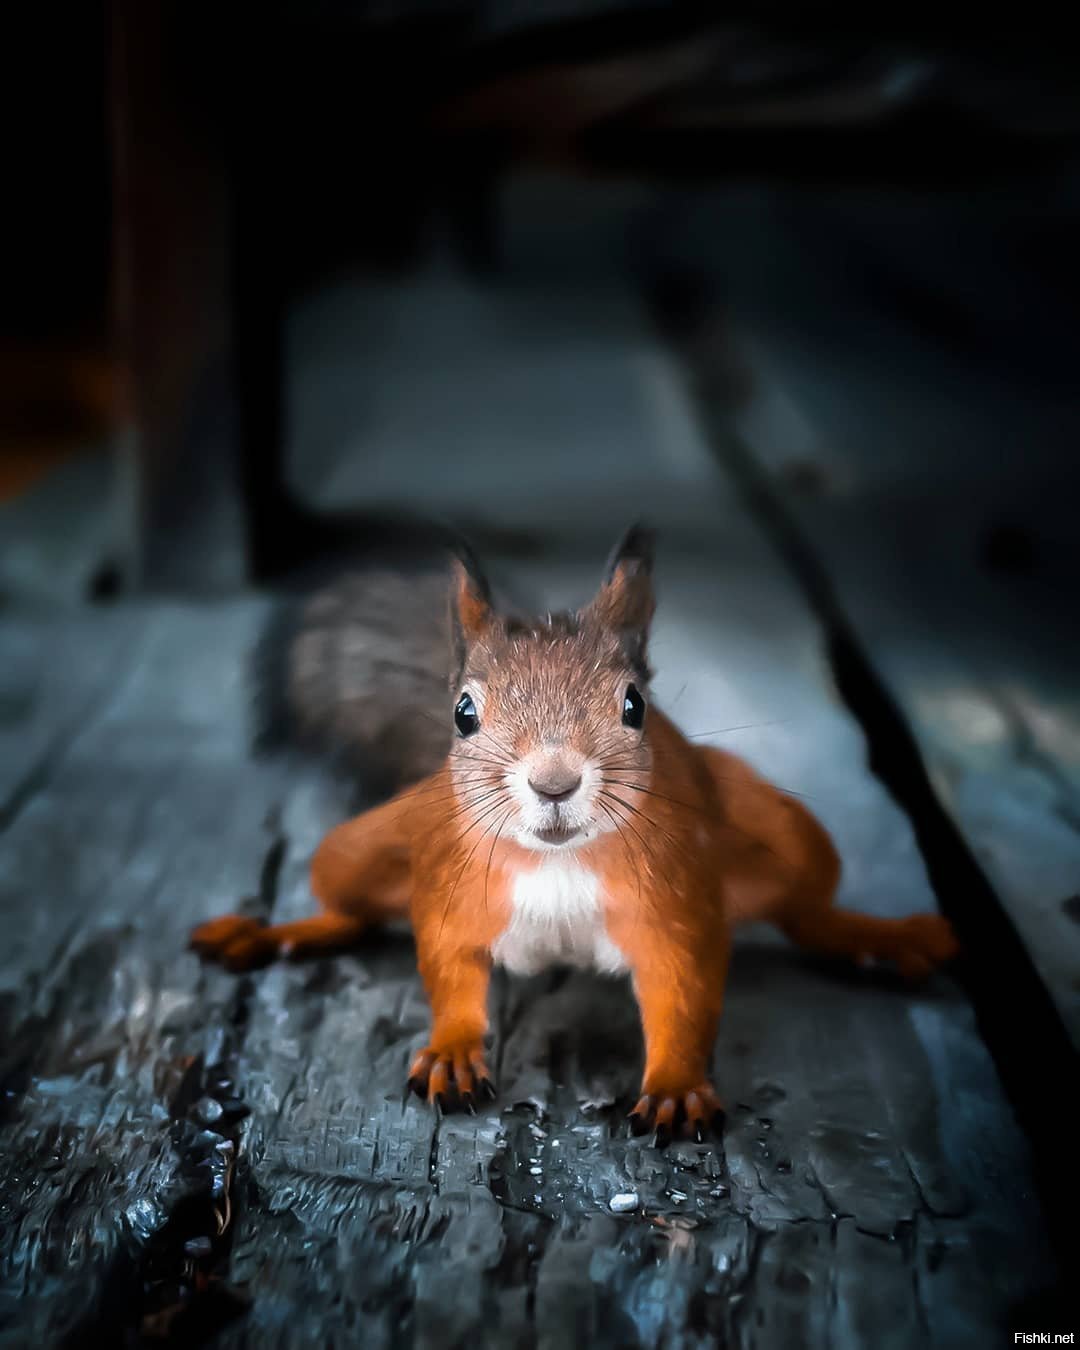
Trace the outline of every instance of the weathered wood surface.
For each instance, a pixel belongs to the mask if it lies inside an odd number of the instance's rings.
[[[479,1118],[437,1118],[401,1094],[407,1063],[426,1035],[427,1015],[407,934],[372,939],[354,953],[234,980],[183,951],[188,928],[239,901],[278,918],[308,911],[306,864],[322,832],[342,816],[352,789],[308,763],[250,758],[246,664],[269,602],[242,598],[213,604],[126,606],[71,616],[4,618],[3,647],[7,813],[0,839],[0,899],[11,935],[3,956],[2,1345],[115,1342],[140,1330],[221,1345],[570,1345],[980,1347],[1019,1325],[1042,1325],[1038,1308],[1057,1277],[1029,1154],[961,989],[945,976],[920,989],[810,961],[767,932],[748,932],[738,946],[714,1071],[732,1112],[724,1140],[658,1151],[622,1131],[642,1053],[633,1003],[626,985],[578,974],[495,981],[492,1008],[500,1099]],[[478,330],[484,302],[459,290],[448,301],[413,296],[459,361],[454,376],[474,432],[455,443],[425,434],[425,422],[382,463],[378,405],[368,405],[368,448],[387,499],[412,487],[418,509],[482,507],[511,528],[551,540],[548,552],[513,570],[518,589],[557,606],[587,597],[616,528],[646,499],[665,534],[654,652],[658,697],[688,731],[745,753],[782,786],[804,793],[841,844],[846,902],[885,915],[935,904],[910,825],[868,769],[862,735],[833,691],[819,624],[715,466],[673,368],[624,294],[609,294],[593,309],[578,297],[536,293],[488,319],[499,338],[470,363],[460,349]],[[300,439],[357,413],[334,403],[325,383],[297,406]],[[571,400],[595,393],[587,443],[560,419],[556,389]],[[349,366],[361,401],[387,372],[375,361]],[[498,490],[483,471],[511,449],[518,472]],[[635,1192],[633,1213],[611,1213],[613,1195]]]
[[[956,202],[932,215],[894,202],[831,210],[821,204],[772,204],[765,194],[729,212],[718,198],[687,212],[698,230],[723,217],[730,253],[720,272],[729,303],[695,358],[699,378],[728,408],[720,417],[757,459],[777,500],[802,532],[853,629],[908,719],[939,795],[993,882],[1078,1048],[1080,1035],[1080,708],[1077,701],[1080,629],[1074,618],[1080,571],[1073,506],[1080,483],[1074,450],[1080,430],[1070,359],[1076,300],[1056,280],[1067,258],[1075,211],[1003,201]]]
[[[40,677],[26,688],[30,730],[43,748],[37,764],[26,767],[35,787],[8,817],[0,855],[0,904],[7,928],[2,978],[3,1143],[0,1178],[4,1210],[3,1343],[57,1343],[66,1336],[89,1338],[92,1327],[117,1335],[140,1324],[148,1254],[155,1235],[188,1197],[206,1190],[176,1149],[170,1123],[184,1105],[191,1060],[218,1056],[229,1035],[236,988],[210,979],[182,952],[191,914],[202,910],[209,895],[236,897],[253,889],[267,844],[266,813],[280,796],[280,780],[248,758],[242,661],[264,606],[249,601],[210,612],[172,608],[102,614],[0,627],[3,653],[35,647]]]
[[[235,981],[182,952],[188,925],[252,892],[277,915],[307,909],[306,862],[321,832],[343,811],[344,791],[311,768],[249,759],[243,665],[265,606],[239,601],[214,607],[111,611],[96,616],[99,647],[124,652],[127,667],[6,829],[2,856],[3,908],[13,939],[5,952],[4,1333],[10,1345],[171,1324],[180,1336],[201,1325],[221,1344],[381,1343],[706,1344],[978,1344],[1051,1274],[1024,1151],[963,997],[945,978],[916,993],[872,977],[837,974],[755,934],[739,951],[715,1069],[733,1112],[723,1144],[675,1146],[664,1155],[621,1133],[640,1053],[633,1003],[624,985],[579,975],[496,983],[494,1019],[501,1098],[485,1116],[440,1120],[400,1096],[405,1067],[427,1027],[408,937],[384,937],[350,955]],[[885,912],[932,903],[908,827],[865,771],[859,735],[826,696],[813,627],[744,529],[716,582],[686,559],[669,559],[657,650],[670,706],[693,731],[784,713],[786,724],[754,731],[756,757],[790,787],[805,787],[843,842],[851,900]],[[186,1125],[211,1065],[229,1073],[252,1115],[202,1136]],[[587,584],[577,567],[548,572],[553,600]],[[632,1189],[642,1201],[635,1215],[610,1214],[611,1196]],[[64,624],[43,623],[39,641],[65,653]],[[211,1272],[239,1291],[241,1309],[198,1277]],[[236,1169],[222,1165],[222,1131],[241,1145]],[[208,1236],[210,1255],[183,1256],[183,1243]]]

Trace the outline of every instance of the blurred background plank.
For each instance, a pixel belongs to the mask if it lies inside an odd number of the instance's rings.
[[[558,6],[535,12],[497,6],[386,7],[330,5],[277,8],[250,24],[238,13],[205,35],[189,5],[112,5],[111,96],[117,305],[125,400],[122,435],[131,513],[123,546],[129,572],[151,583],[228,587],[242,574],[277,575],[319,548],[320,532],[288,491],[282,458],[290,411],[282,399],[284,325],[292,299],[344,266],[399,272],[424,254],[433,229],[448,231],[454,249],[476,269],[495,265],[500,245],[499,196],[508,174],[524,165],[557,166],[591,182],[601,175],[625,180],[895,184],[936,190],[997,182],[1007,172],[1054,176],[1075,147],[1080,108],[1063,49],[1051,25],[1011,35],[1007,53],[986,33],[930,10],[810,26],[796,7],[777,6],[720,22],[703,5]]]

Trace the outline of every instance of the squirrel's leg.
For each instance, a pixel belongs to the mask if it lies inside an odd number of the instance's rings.
[[[235,971],[254,969],[282,956],[296,958],[349,946],[372,924],[406,916],[409,896],[408,842],[397,827],[395,801],[347,821],[330,832],[317,849],[312,862],[312,890],[322,909],[316,915],[292,922],[272,925],[255,917],[233,914],[211,920],[194,929],[189,945],[202,956]]]
[[[483,1042],[488,1023],[487,1001],[491,964],[489,953],[474,947],[455,949],[437,938],[426,942],[423,928],[417,934],[419,966],[432,1008],[433,1020],[429,1044],[416,1055],[409,1070],[407,1088],[444,1110],[460,1106],[472,1112],[476,1098],[494,1098],[495,1087],[485,1061]]]
[[[294,958],[349,946],[359,938],[368,924],[360,917],[326,911],[309,918],[289,923],[271,925],[257,918],[236,914],[222,916],[200,925],[191,934],[190,947],[205,959],[214,961],[235,972],[255,969],[268,964],[280,956]]]
[[[775,921],[788,938],[802,947],[828,955],[846,957],[859,962],[888,961],[909,979],[921,979],[956,955],[959,948],[950,923],[937,913],[920,913],[900,918],[880,918],[821,903],[820,899],[795,893],[789,896]]]
[[[723,1120],[723,1106],[709,1079],[709,1067],[721,1010],[731,942],[725,929],[712,928],[695,942],[676,942],[664,933],[610,934],[630,962],[644,1031],[646,1058],[640,1097],[629,1117],[634,1133],[655,1129],[657,1143],[662,1145],[680,1131],[699,1138]]]
[[[770,785],[736,757],[709,746],[700,753],[714,777],[722,812],[716,826],[724,843],[726,907],[732,922],[763,920],[774,923],[793,941],[806,948],[837,956],[888,961],[909,977],[918,978],[955,956],[959,946],[946,918],[930,912],[899,919],[883,919],[836,907],[834,902],[840,876],[840,860],[827,830],[799,800]]]
[[[949,922],[937,913],[922,913],[896,919],[875,917],[835,906],[841,868],[839,857],[827,831],[801,803],[762,784],[756,794],[744,793],[744,800],[754,795],[760,809],[740,824],[744,839],[760,841],[760,847],[747,849],[742,862],[727,875],[728,911],[734,921],[762,919],[776,924],[790,940],[807,949],[860,961],[891,962],[907,978],[922,978],[957,954],[958,946]]]
[[[906,978],[920,979],[956,955],[959,948],[949,922],[937,913],[920,913],[900,918],[876,917],[836,906],[835,899],[841,872],[840,859],[826,830],[802,804],[785,798],[781,804],[790,831],[777,848],[797,843],[804,862],[796,876],[789,867],[777,873],[778,890],[765,915],[792,941],[805,948],[829,955],[849,958],[857,962],[884,961],[893,964]]]

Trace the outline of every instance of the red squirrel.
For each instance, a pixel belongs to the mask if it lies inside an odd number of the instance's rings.
[[[664,1142],[678,1131],[698,1136],[722,1120],[722,1104],[709,1076],[735,922],[768,919],[800,946],[841,957],[886,960],[914,979],[951,958],[958,948],[947,920],[930,912],[899,919],[870,917],[834,905],[841,864],[828,833],[800,802],[764,781],[736,755],[690,742],[650,699],[647,642],[654,606],[651,532],[634,526],[617,547],[598,595],[584,609],[525,623],[500,616],[476,571],[456,561],[451,582],[452,674],[445,715],[455,730],[449,755],[437,772],[330,831],[314,854],[310,881],[321,910],[314,917],[269,927],[241,915],[210,920],[191,935],[195,950],[234,969],[250,968],[278,955],[325,951],[355,942],[370,924],[409,916],[433,1017],[429,1041],[410,1064],[407,1087],[444,1109],[466,1108],[495,1091],[484,1052],[489,979],[493,963],[527,974],[558,962],[630,975],[644,1030],[645,1068],[630,1127]]]

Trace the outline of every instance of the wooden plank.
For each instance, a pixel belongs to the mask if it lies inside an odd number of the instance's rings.
[[[0,852],[0,900],[8,927],[2,987],[4,1146],[0,1163],[0,1190],[6,1215],[2,1301],[5,1335],[51,1345],[66,1337],[114,1339],[149,1315],[164,1277],[177,1278],[182,1262],[163,1258],[165,1275],[146,1264],[178,1211],[211,1222],[210,1173],[200,1169],[218,1135],[200,1140],[186,1116],[204,1064],[220,1059],[231,1037],[238,988],[182,955],[187,929],[210,895],[232,898],[255,890],[268,846],[267,815],[281,789],[277,775],[249,761],[243,664],[264,606],[245,601],[209,611],[179,607],[95,614],[92,640],[113,658],[109,693],[88,709],[74,655],[92,649],[89,631],[66,618],[37,634],[43,655],[63,664],[72,702],[51,707],[64,742],[49,741],[36,789],[8,825]],[[90,662],[90,693],[98,697],[104,671]],[[78,726],[71,725],[72,705],[84,713]]]
[[[944,978],[920,991],[812,964],[769,935],[753,934],[739,946],[715,1069],[733,1112],[723,1146],[678,1144],[664,1154],[625,1136],[622,1122],[641,1062],[635,1008],[626,985],[580,974],[497,981],[492,1003],[500,1100],[478,1118],[436,1118],[401,1092],[408,1061],[427,1033],[409,943],[393,937],[337,960],[260,975],[237,1072],[253,1110],[245,1155],[250,1169],[230,1270],[253,1299],[249,1315],[224,1333],[224,1344],[291,1345],[311,1336],[393,1343],[675,1344],[868,1344],[877,1327],[890,1345],[974,1345],[1008,1321],[1015,1302],[1042,1288],[1052,1267],[1031,1195],[1026,1153],[962,994]],[[816,628],[754,533],[729,518],[708,576],[695,549],[668,550],[657,647],[662,691],[691,730],[785,716],[787,722],[749,732],[755,756],[789,786],[808,789],[850,861],[846,897],[875,913],[900,913],[934,904],[909,827],[864,767],[862,744],[846,713],[828,701]],[[304,864],[330,819],[334,800],[311,788],[291,797],[282,822],[289,844],[275,913],[284,918],[310,910]],[[592,579],[578,562],[534,567],[527,583],[554,604],[584,593]],[[636,1214],[613,1215],[610,1199],[628,1191],[640,1197]]]
[[[314,775],[283,776],[245,758],[242,658],[252,635],[255,607],[227,606],[209,613],[168,610],[148,617],[130,673],[6,834],[4,909],[15,916],[8,1044],[29,1056],[13,1107],[2,1189],[20,1219],[6,1273],[13,1324],[40,1336],[105,1324],[109,1275],[140,1265],[186,1194],[198,1193],[168,1132],[191,1056],[229,1061],[251,1114],[233,1194],[236,1233],[225,1269],[254,1305],[221,1334],[225,1343],[287,1344],[363,1334],[375,1343],[444,1344],[448,1328],[490,1344],[524,1336],[540,1343],[707,1344],[717,1335],[789,1345],[792,1334],[854,1345],[890,1299],[908,1310],[891,1328],[895,1344],[921,1344],[943,1301],[957,1299],[975,1342],[1046,1269],[1023,1154],[962,998],[945,981],[913,997],[864,977],[837,981],[770,940],[740,949],[716,1066],[734,1111],[724,1147],[680,1145],[663,1154],[621,1132],[639,1052],[634,1005],[624,985],[580,975],[498,983],[495,1005],[501,1107],[478,1119],[436,1119],[400,1094],[405,1065],[427,1030],[410,942],[391,936],[340,959],[267,971],[251,987],[177,958],[188,924],[254,886],[268,845],[265,810],[281,807],[274,838],[285,842],[276,913],[307,911],[306,858],[343,805],[339,787]],[[789,736],[759,728],[759,756],[796,772],[828,759],[822,805],[855,861],[853,885],[891,878],[881,909],[928,902],[909,833],[861,767],[861,749],[842,712],[823,709],[812,647],[784,668],[776,652],[813,631],[795,606],[764,633],[731,636],[761,574],[738,573],[719,589],[686,559],[668,570],[672,604],[657,645],[707,669],[724,648],[724,712],[749,721],[780,695],[801,728],[801,763]],[[912,1272],[929,1248],[947,1250],[960,1279],[930,1281],[911,1306]],[[717,709],[708,678],[683,697],[687,717]],[[642,1198],[637,1215],[611,1215],[610,1197],[632,1189]],[[958,1119],[941,1107],[960,1082],[975,1109]],[[550,568],[556,592],[581,585],[580,570]],[[712,606],[717,622],[686,634],[686,614]],[[893,853],[867,872],[858,859],[891,838]]]
[[[739,947],[715,1069],[734,1112],[723,1147],[679,1145],[662,1155],[621,1133],[641,1054],[634,1005],[624,986],[579,975],[495,981],[493,1017],[500,1101],[481,1118],[436,1120],[400,1094],[407,1063],[427,1030],[407,943],[363,945],[354,957],[260,975],[237,1073],[254,1108],[230,1276],[248,1287],[252,1310],[224,1334],[226,1344],[288,1345],[298,1340],[363,1338],[373,1343],[704,1344],[973,1344],[1008,1323],[1012,1307],[1053,1281],[1027,1155],[964,997],[945,979],[918,993],[812,964],[760,933]],[[311,324],[334,353],[332,366],[295,334],[296,470],[327,416],[347,426],[355,415],[333,387],[337,368],[353,371],[349,396],[367,408],[365,476],[388,501],[408,490],[435,501],[446,448],[412,435],[408,455],[391,453],[400,424],[382,425],[376,393],[408,378],[415,355],[384,344],[373,365],[358,360],[373,304],[397,318],[384,328],[414,334],[451,354],[456,405],[470,408],[469,435],[454,442],[452,491],[465,484],[468,500],[440,499],[455,512],[486,510],[551,540],[547,555],[506,569],[544,604],[579,603],[590,591],[611,538],[645,496],[662,531],[660,619],[654,646],[659,698],[690,732],[742,726],[717,740],[745,753],[784,786],[806,792],[842,847],[847,902],[886,915],[934,906],[911,827],[866,768],[863,739],[834,696],[817,625],[714,466],[674,371],[625,294],[480,293],[444,280],[394,295],[357,286],[313,304]],[[333,799],[308,788],[287,804],[283,828],[289,842],[276,909],[281,918],[309,912],[304,863],[332,817]],[[359,486],[339,459],[317,488],[347,502]],[[531,456],[523,449],[573,407],[575,420]],[[633,1190],[642,1204],[633,1216],[610,1213],[611,1197]],[[551,392],[573,372],[573,400],[552,409]],[[518,446],[511,486],[501,484],[506,445]],[[442,393],[437,360],[424,363],[436,406]],[[591,429],[587,455],[576,426]]]
[[[972,847],[1029,952],[1075,1044],[1080,1046],[1080,927],[1075,899],[1080,868],[1080,714],[1074,693],[1080,634],[1071,617],[1080,571],[1071,506],[1078,486],[1074,449],[1080,422],[1066,394],[1069,307],[1045,273],[1029,263],[996,298],[996,258],[1039,249],[1050,271],[1066,245],[1068,215],[1033,214],[985,203],[901,216],[911,229],[898,230],[881,207],[840,210],[805,205],[788,216],[762,211],[729,229],[733,269],[760,278],[757,289],[743,281],[728,319],[704,338],[696,359],[704,386],[742,391],[717,414],[752,452],[780,502],[821,561],[836,598],[916,736],[938,796]],[[983,209],[996,231],[994,249],[972,214]],[[799,338],[799,322],[812,326],[820,339],[810,346]],[[933,336],[932,323],[947,324],[947,345]],[[696,229],[718,203],[700,205]],[[776,289],[786,297],[784,318],[776,311]],[[769,255],[767,275],[749,260]],[[1039,316],[1029,326],[1017,325],[1020,313]]]
[[[99,616],[86,613],[66,616],[59,624],[20,612],[7,615],[0,628],[0,822],[9,823],[71,741],[107,700],[137,645],[138,626],[132,626],[130,646],[118,641],[98,642]],[[73,682],[72,670],[79,671]]]
[[[1045,1293],[1055,1274],[1027,1151],[962,992],[946,977],[913,992],[875,974],[838,971],[793,953],[769,932],[740,939],[714,1069],[732,1112],[725,1140],[658,1151],[623,1130],[642,1054],[634,1003],[624,982],[554,972],[525,983],[499,977],[491,1000],[500,1098],[478,1118],[438,1118],[401,1094],[408,1060],[427,1034],[427,1013],[407,935],[372,939],[352,953],[234,981],[181,953],[188,927],[258,889],[255,906],[280,918],[310,912],[306,867],[320,837],[345,811],[343,786],[308,766],[249,758],[245,664],[266,607],[244,599],[218,605],[120,608],[101,615],[96,640],[130,656],[127,670],[21,803],[4,836],[0,896],[14,936],[5,954],[9,1111],[0,1193],[15,1219],[1,1271],[6,1335],[40,1341],[166,1330],[226,1346],[348,1343],[734,1346],[984,1345]],[[654,653],[658,697],[690,733],[741,750],[783,786],[803,793],[835,835],[846,862],[845,901],[883,915],[934,906],[911,826],[866,767],[863,737],[833,692],[819,625],[712,463],[673,369],[631,305],[614,306],[625,341],[583,426],[598,426],[609,407],[648,407],[644,428],[614,461],[635,491],[654,478],[657,522],[666,532]],[[556,607],[587,597],[628,502],[616,491],[601,509],[582,497],[549,552],[516,569],[518,589]],[[209,1087],[207,1065],[223,1067],[251,1116],[198,1143],[190,1100]],[[539,481],[585,453],[573,436],[527,464]],[[546,509],[521,475],[519,526]],[[477,422],[475,467],[505,442]],[[184,1243],[214,1237],[215,1212],[224,1231],[206,1255],[184,1254]],[[499,370],[479,363],[473,378],[498,387]],[[633,1192],[637,1208],[615,1214],[612,1197]],[[553,301],[549,337],[562,327]]]

